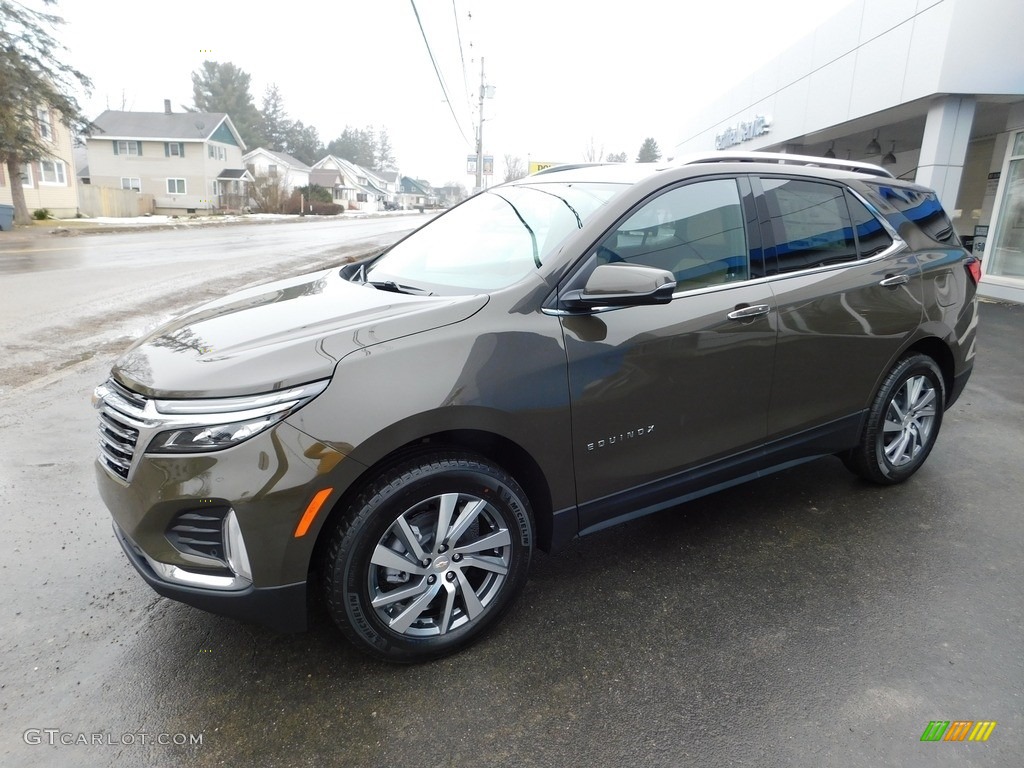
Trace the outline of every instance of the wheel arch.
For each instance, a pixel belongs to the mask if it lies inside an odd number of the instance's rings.
[[[536,460],[520,445],[506,436],[485,430],[462,428],[435,432],[407,441],[365,468],[328,510],[317,533],[317,538],[308,567],[310,573],[317,568],[332,531],[339,517],[345,514],[361,491],[378,476],[395,466],[418,456],[453,451],[470,452],[499,466],[514,477],[526,494],[533,512],[537,548],[547,551],[551,548],[553,520],[552,494],[548,481]]]
[[[916,341],[901,353],[900,358],[912,353],[921,353],[934,360],[942,375],[945,392],[944,408],[948,408],[951,403],[949,399],[954,386],[955,368],[955,362],[953,353],[946,342],[939,338],[931,336]]]

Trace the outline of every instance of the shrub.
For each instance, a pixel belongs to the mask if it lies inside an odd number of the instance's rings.
[[[51,215],[48,209],[43,208],[41,209],[36,209],[32,214],[33,219],[42,221],[51,218]]]

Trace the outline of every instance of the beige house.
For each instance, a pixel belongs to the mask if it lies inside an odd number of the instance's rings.
[[[172,113],[166,101],[164,113],[105,111],[93,121],[97,128],[87,141],[88,179],[89,184],[118,189],[132,189],[153,197],[155,213],[172,215],[236,211],[245,208],[248,198],[246,186],[253,180],[242,161],[245,146],[226,113]]]
[[[36,127],[41,139],[52,148],[50,156],[40,161],[24,163],[21,169],[22,183],[29,214],[36,210],[45,209],[57,218],[72,218],[78,213],[79,205],[72,152],[73,141],[70,129],[61,122],[57,114],[45,106],[37,108]],[[0,164],[0,204],[12,205],[11,189],[6,167]]]

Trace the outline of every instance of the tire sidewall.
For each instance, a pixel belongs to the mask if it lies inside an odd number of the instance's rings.
[[[428,464],[423,462],[389,473],[383,482],[374,486],[374,492],[357,513],[341,540],[333,566],[332,582],[340,593],[335,595],[335,605],[345,611],[341,627],[352,640],[376,655],[397,661],[414,661],[441,656],[458,650],[489,629],[509,606],[525,582],[533,543],[533,523],[525,494],[512,478],[490,464],[471,459],[448,457]],[[440,637],[410,637],[390,630],[372,606],[368,583],[371,556],[376,545],[399,516],[421,501],[445,493],[470,493],[487,500],[509,529],[511,543],[510,566],[498,593],[477,619]]]

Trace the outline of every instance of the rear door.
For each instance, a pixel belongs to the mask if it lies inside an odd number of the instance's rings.
[[[915,255],[888,224],[884,224],[863,201],[842,184],[804,177],[766,176],[759,179],[763,194],[758,203],[768,222],[764,235],[768,246],[768,269],[777,307],[778,338],[767,428],[768,441],[797,433],[822,440],[822,451],[830,450],[829,440],[834,440],[836,451],[856,439],[860,412],[869,405],[879,381],[910,335],[919,327],[922,315],[921,272]]]
[[[764,267],[749,184],[747,178],[722,177],[685,183],[650,197],[598,244],[585,266],[565,288],[579,287],[596,264],[626,262],[671,270],[678,280],[672,303],[566,315],[561,317],[568,358],[577,489],[583,530],[630,509],[639,511],[673,495],[673,478],[686,469],[741,452],[759,450],[764,439],[775,341],[772,292],[764,279]]]

